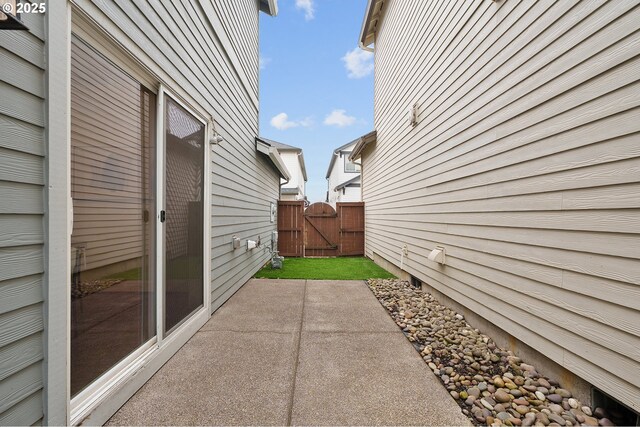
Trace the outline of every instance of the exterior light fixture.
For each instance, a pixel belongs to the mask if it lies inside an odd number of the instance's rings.
[[[0,0],[0,30],[28,30],[28,28],[20,19],[20,15],[18,12],[18,5],[17,0]]]
[[[210,121],[210,136],[209,141],[211,145],[215,145],[220,144],[224,140],[222,136],[218,133],[216,129],[215,122],[211,116]]]

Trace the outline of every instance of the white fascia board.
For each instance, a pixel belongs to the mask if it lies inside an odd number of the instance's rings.
[[[332,152],[332,157],[327,171],[326,176],[327,180],[330,177],[335,161],[338,156],[338,155],[335,151],[333,154]]]
[[[298,158],[301,169],[305,183],[306,182],[308,181],[305,163],[303,153],[301,150],[298,154]]]
[[[256,139],[256,150],[261,153],[269,157],[272,162],[281,175],[281,177],[287,181],[287,182],[291,180],[291,175],[284,163],[284,162],[277,149],[258,139]]]
[[[273,147],[270,147],[269,152],[269,156],[272,161],[284,179],[288,182],[291,180],[291,175],[285,165],[283,160],[278,151],[278,150]]]

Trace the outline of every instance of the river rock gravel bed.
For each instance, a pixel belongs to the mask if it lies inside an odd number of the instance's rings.
[[[556,381],[545,377],[538,373],[535,367],[524,362],[511,351],[500,348],[491,338],[469,325],[462,315],[441,304],[430,294],[412,286],[408,282],[395,279],[370,279],[368,285],[376,297],[385,308],[434,373],[440,380],[468,417],[477,425],[538,426],[613,426],[620,414],[614,413],[610,414],[602,408],[593,408],[583,405]]]

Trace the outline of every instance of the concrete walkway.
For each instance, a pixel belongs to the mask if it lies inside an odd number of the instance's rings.
[[[466,425],[472,425],[362,281],[264,280],[254,278],[217,311],[206,325],[111,418],[109,425]]]

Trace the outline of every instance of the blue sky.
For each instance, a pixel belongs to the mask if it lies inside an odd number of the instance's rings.
[[[275,18],[260,13],[260,136],[303,148],[308,177],[307,196],[311,202],[324,201],[327,185],[325,177],[332,151],[337,147],[373,130],[373,56],[357,48],[359,35],[367,0],[278,0],[279,12]]]

